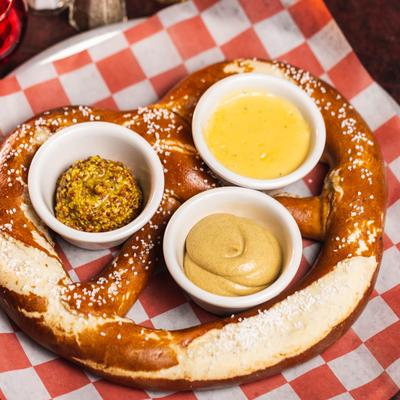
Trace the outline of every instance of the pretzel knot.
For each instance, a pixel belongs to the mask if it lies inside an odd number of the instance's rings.
[[[274,374],[289,366],[318,354],[343,334],[365,306],[375,280],[382,255],[382,234],[385,212],[386,190],[383,166],[379,148],[367,125],[352,107],[336,90],[302,70],[284,63],[250,60],[238,60],[210,66],[188,77],[156,104],[128,112],[102,111],[83,106],[62,108],[46,112],[19,126],[3,144],[0,157],[0,305],[21,329],[46,348],[111,380],[138,387],[173,389],[185,389],[244,381]],[[273,300],[243,314],[180,331],[155,330],[139,326],[124,316],[137,298],[158,258],[163,229],[170,216],[182,202],[199,192],[217,186],[218,182],[199,158],[191,139],[190,122],[194,108],[200,96],[210,85],[229,75],[252,71],[275,75],[294,82],[311,96],[323,114],[327,130],[326,157],[330,165],[320,196],[307,198],[279,196],[278,200],[287,207],[296,220],[304,237],[323,241],[323,247],[315,264],[307,276]],[[27,175],[30,162],[36,150],[51,134],[66,126],[92,120],[109,121],[132,129],[151,143],[163,163],[165,175],[165,193],[160,207],[149,223],[127,241],[116,258],[99,275],[84,283],[73,283],[64,269],[46,229],[34,214],[27,193]]]

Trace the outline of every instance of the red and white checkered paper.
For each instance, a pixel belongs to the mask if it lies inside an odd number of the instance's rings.
[[[208,64],[236,57],[254,57],[282,59],[306,69],[332,84],[344,94],[364,117],[380,142],[386,163],[389,188],[389,199],[385,233],[385,250],[381,269],[374,292],[363,314],[345,335],[321,355],[271,378],[248,384],[218,390],[171,393],[137,390],[109,383],[57,357],[30,340],[0,312],[0,399],[86,399],[145,399],[149,398],[210,400],[217,399],[343,399],[381,400],[390,398],[400,387],[400,123],[397,113],[398,107],[371,78],[362,66],[321,0],[196,0],[171,7],[101,44],[65,59],[30,69],[0,81],[0,134],[5,135],[18,123],[46,109],[69,104],[86,104],[115,109],[130,109],[153,102],[184,76]],[[159,269],[128,314],[137,323],[152,327],[174,329],[195,325],[215,318],[189,301],[163,267]],[[115,250],[91,252],[75,248],[59,239],[57,247],[73,280],[85,280],[100,270],[115,255]],[[324,174],[318,168],[287,189],[300,195],[317,194]],[[318,250],[318,244],[305,242],[303,262],[305,267],[311,264]]]

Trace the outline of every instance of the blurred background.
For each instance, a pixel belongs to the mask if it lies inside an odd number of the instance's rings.
[[[178,1],[174,0],[11,0],[0,0],[0,78],[5,76],[21,64],[49,47],[82,31],[124,20],[148,16],[160,9]],[[398,63],[400,58],[400,0],[325,0],[327,7],[366,68],[375,80],[379,82],[399,103],[400,99],[400,84]],[[258,0],[268,2],[273,0]]]

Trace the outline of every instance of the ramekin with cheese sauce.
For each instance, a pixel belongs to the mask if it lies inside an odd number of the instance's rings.
[[[262,190],[279,189],[300,179],[310,172],[320,159],[325,145],[326,135],[324,120],[318,108],[306,92],[285,79],[258,73],[244,73],[225,78],[211,86],[200,99],[195,109],[192,124],[193,139],[196,147],[203,159],[212,170],[224,180],[239,186]]]

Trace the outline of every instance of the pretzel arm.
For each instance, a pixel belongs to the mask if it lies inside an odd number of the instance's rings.
[[[323,240],[325,235],[326,215],[327,203],[324,197],[320,196],[301,198],[286,196],[276,196],[276,200],[277,200],[288,209],[296,221],[300,229],[302,236],[306,238],[319,241]]]
[[[49,137],[60,129],[77,123],[91,121],[106,121],[121,124],[141,135],[155,148],[168,174],[165,177],[165,191],[162,202],[152,220],[126,242],[116,258],[101,272],[86,282],[72,283],[67,276],[62,299],[64,306],[73,311],[84,314],[107,315],[113,314],[124,315],[134,303],[147,282],[151,272],[161,256],[161,241],[164,228],[170,217],[183,201],[199,192],[216,186],[218,183],[198,156],[191,139],[190,126],[177,115],[168,110],[156,105],[147,107],[135,112],[122,114],[111,111],[98,110],[83,106],[69,106],[45,112],[18,128],[18,133],[13,138],[13,146],[18,147],[27,137],[31,137],[31,146],[21,146],[18,156],[10,160],[2,160],[7,165],[3,168],[21,171],[21,189],[19,193],[15,193],[18,189],[15,185],[9,188],[4,181],[4,192],[13,192],[8,202],[7,197],[2,199],[4,209],[12,209],[16,205],[15,197],[21,204],[26,199],[27,170],[30,160],[39,146]],[[16,206],[17,214],[13,217],[20,220],[20,225],[27,228],[11,232],[15,238],[24,242],[29,246],[39,246],[30,233],[36,227],[40,227],[44,239],[49,238],[47,231],[33,213],[27,215]],[[46,251],[58,258],[51,247],[46,247]],[[169,138],[172,127],[176,131],[173,138]],[[11,215],[4,215],[6,225]],[[175,152],[180,157],[168,157]]]

